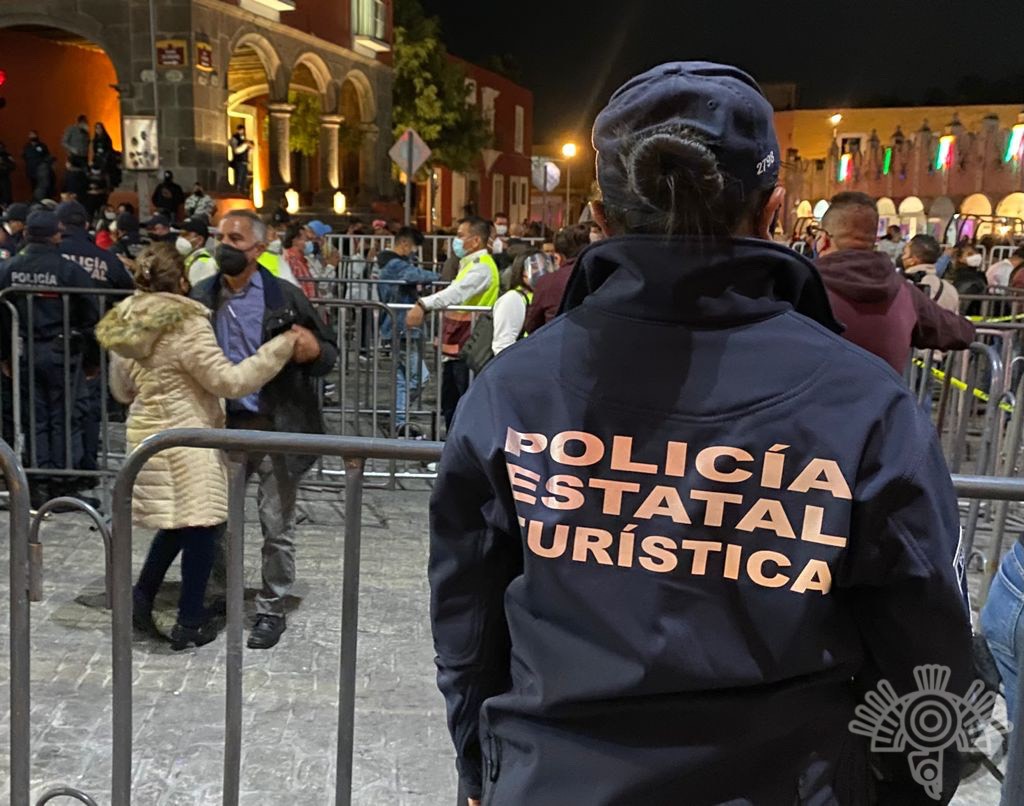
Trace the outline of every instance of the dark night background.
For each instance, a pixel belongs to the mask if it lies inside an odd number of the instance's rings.
[[[770,5],[752,0],[626,0],[622,2],[562,0],[454,4],[449,0],[422,0],[427,12],[441,17],[445,42],[452,53],[493,69],[493,58],[507,56],[508,73],[535,93],[535,142],[553,141],[563,137],[582,138],[610,93],[630,76],[663,61],[702,58],[739,64],[763,82],[797,82],[799,107],[808,108],[848,106],[1024,102],[1024,7],[1016,0],[985,0],[975,3],[934,0],[907,2],[868,0],[849,5],[830,0],[814,3],[801,0]]]

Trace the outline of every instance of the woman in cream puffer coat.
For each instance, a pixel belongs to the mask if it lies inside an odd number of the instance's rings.
[[[219,428],[225,425],[223,398],[236,399],[255,392],[276,376],[292,356],[297,335],[285,332],[264,344],[257,353],[237,365],[226,358],[216,339],[208,308],[186,296],[188,288],[183,260],[172,245],[160,244],[147,248],[136,260],[137,293],[111,310],[96,328],[97,340],[111,353],[110,384],[114,397],[130,406],[126,432],[129,452],[153,434],[172,428]],[[153,600],[172,561],[182,552],[182,586],[177,623],[170,636],[173,649],[205,644],[216,636],[202,604],[212,564],[218,531],[227,518],[227,467],[221,451],[179,447],[163,451],[150,458],[136,480],[133,496],[133,523],[158,530],[134,591],[136,627],[158,638],[159,634],[152,619]]]

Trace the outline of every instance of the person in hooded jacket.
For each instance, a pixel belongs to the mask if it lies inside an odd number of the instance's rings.
[[[946,350],[967,348],[974,339],[975,328],[966,318],[943,309],[894,270],[888,253],[873,250],[873,242],[878,223],[877,205],[871,197],[859,192],[843,192],[833,198],[819,228],[817,239],[818,258],[815,262],[827,290],[833,312],[845,328],[843,337],[880,357],[901,374],[906,369],[912,348]]]
[[[190,298],[184,259],[172,245],[160,243],[145,248],[134,263],[138,292],[109,312],[97,327],[97,339],[111,353],[110,386],[116,399],[131,406],[126,430],[129,453],[148,437],[170,428],[223,428],[226,420],[222,398],[235,398],[256,391],[280,372],[292,357],[298,336],[298,328],[279,334],[237,364],[226,357],[217,342],[207,307]],[[175,446],[150,458],[136,480],[132,503],[134,524],[157,530],[134,590],[134,623],[136,628],[156,638],[163,638],[153,619],[153,603],[168,569],[178,554],[182,553],[182,581],[177,620],[168,640],[175,651],[211,642],[217,635],[203,604],[207,581],[213,564],[218,530],[226,522],[228,502],[227,468],[221,451]]]
[[[960,310],[959,294],[951,282],[936,273],[936,264],[942,251],[935,237],[925,234],[920,234],[915,236],[905,245],[902,260],[904,275],[943,309],[956,313]]]
[[[915,667],[938,664],[946,691],[961,697],[971,682],[971,638],[956,497],[933,426],[901,379],[880,359],[843,340],[814,264],[769,238],[784,201],[772,108],[750,76],[730,66],[692,62],[662,65],[625,83],[598,116],[593,134],[602,202],[594,203],[594,218],[610,236],[581,253],[558,319],[503,351],[482,371],[462,401],[443,454],[431,502],[429,575],[436,662],[465,796],[495,806],[677,806],[681,804],[928,804],[949,800],[960,778],[957,746],[943,750],[924,772],[911,744],[871,756],[871,721],[850,727],[856,705],[884,679],[898,697],[919,691]]]

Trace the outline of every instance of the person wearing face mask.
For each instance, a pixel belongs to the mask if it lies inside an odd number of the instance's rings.
[[[214,199],[205,193],[201,185],[197,182],[194,186],[192,193],[185,199],[184,204],[185,214],[187,218],[193,218],[199,216],[205,217],[207,221],[213,220],[216,210],[216,203]]]
[[[944,278],[937,277],[935,264],[941,253],[941,248],[935,238],[929,235],[921,234],[911,239],[904,247],[902,258],[903,270],[906,277],[916,285],[943,309],[956,313],[960,311],[959,294],[954,286]]]
[[[150,241],[154,243],[164,242],[173,244],[176,238],[175,233],[171,229],[171,221],[166,215],[159,213],[144,223],[149,235]]]
[[[971,244],[967,244],[954,251],[953,262],[949,270],[943,275],[943,279],[952,283],[958,294],[963,295],[983,295],[987,293],[989,283],[983,268],[983,255]],[[981,301],[970,301],[964,314],[971,316],[981,314]]]
[[[461,306],[492,308],[500,293],[500,276],[496,263],[487,250],[487,243],[491,233],[491,223],[479,217],[469,217],[461,221],[452,244],[453,253],[460,259],[459,271],[451,285],[436,293],[419,299],[407,315],[406,322],[409,328],[421,328],[427,312]],[[458,403],[469,387],[469,367],[458,355],[472,332],[472,312],[445,311],[441,339],[443,366],[441,393],[441,408],[447,429],[451,429]]]
[[[98,216],[94,224],[95,234],[95,244],[100,248],[108,251],[113,247],[115,240],[111,231],[111,227],[114,223],[116,219],[116,212],[107,204]]]
[[[154,208],[171,222],[178,219],[178,211],[184,205],[185,195],[182,187],[173,180],[173,173],[169,170],[163,172],[163,180],[154,190],[151,198]]]
[[[533,299],[537,281],[552,271],[553,267],[551,261],[539,250],[533,249],[518,256],[512,266],[510,281],[510,290],[501,296],[494,306],[493,313],[493,335],[491,349],[495,356],[528,334],[526,319],[528,309]]]
[[[218,270],[216,262],[206,246],[206,242],[209,237],[209,228],[204,218],[194,217],[185,220],[182,224],[175,242],[176,250],[183,256],[186,275],[191,286],[195,286],[216,274]]]
[[[29,206],[22,203],[13,203],[6,208],[0,220],[0,261],[16,255],[23,244],[26,220],[29,214]]]
[[[148,238],[141,236],[139,219],[133,214],[128,212],[119,213],[112,226],[115,237],[115,242],[111,250],[130,269],[133,261],[150,242]]]
[[[308,261],[314,254],[314,243],[309,239],[306,227],[299,223],[288,224],[282,243],[284,250],[283,254],[287,263],[303,292],[310,300],[316,296],[316,288]]]
[[[586,224],[575,224],[562,229],[555,235],[554,246],[558,268],[554,273],[541,277],[534,288],[534,295],[527,314],[525,325],[527,332],[533,333],[557,316],[565,290],[569,282],[579,254],[589,243],[590,226]]]
[[[509,236],[509,220],[507,214],[503,212],[494,214],[494,236],[491,242],[491,251],[500,272],[506,272],[511,266],[514,260],[514,256],[509,254],[508,248]]]
[[[220,273],[198,284],[191,294],[214,312],[214,328],[219,345],[232,362],[244,361],[278,333],[299,326],[294,358],[258,392],[227,401],[227,426],[233,428],[320,434],[325,430],[315,381],[330,372],[337,360],[336,338],[300,289],[278,279],[258,262],[268,242],[266,226],[257,215],[247,210],[232,210],[219,223],[221,238],[215,254]],[[295,582],[295,505],[299,480],[314,462],[313,456],[251,455],[247,466],[249,475],[256,474],[259,479],[259,515],[264,540],[262,552],[262,587],[256,601],[257,617],[247,644],[251,649],[267,649],[277,644],[286,627],[284,603]],[[223,562],[218,563],[214,579],[223,580]]]
[[[50,195],[55,185],[52,168],[53,158],[47,146],[39,137],[38,133],[33,130],[28,133],[28,141],[22,150],[22,157],[26,167],[26,171],[32,190],[33,201],[40,201]]]

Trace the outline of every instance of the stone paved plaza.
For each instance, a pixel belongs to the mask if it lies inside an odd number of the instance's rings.
[[[448,806],[455,801],[455,777],[442,700],[435,688],[425,580],[427,487],[414,481],[419,489],[394,492],[367,490],[363,516],[364,536],[356,707],[354,804]],[[299,587],[287,631],[277,649],[245,653],[242,803],[251,806],[326,806],[333,803],[334,753],[339,655],[343,508],[337,493],[312,491],[306,495],[298,559]],[[110,744],[110,614],[103,609],[103,565],[100,538],[79,515],[59,515],[43,526],[45,601],[32,605],[33,633],[32,779],[35,796],[53,784],[66,783],[82,788],[102,806],[109,804]],[[154,643],[137,641],[134,654],[134,802],[143,806],[203,806],[221,803],[225,642],[223,635],[211,645],[179,655]],[[999,788],[990,775],[981,772],[963,786],[954,803],[960,806],[996,806]],[[0,629],[0,758],[6,759],[8,747],[7,611]],[[250,589],[258,583],[259,540],[253,499],[248,501],[247,582]],[[167,629],[173,623],[177,586],[176,565],[160,602],[158,620]],[[142,529],[136,535],[136,569],[149,539]],[[0,769],[0,801],[7,801],[7,769]],[[7,579],[6,549],[0,578]]]

